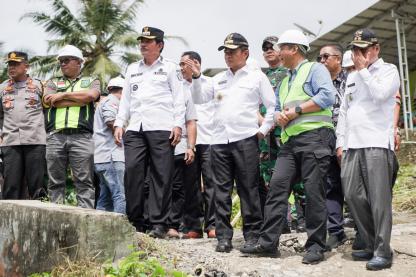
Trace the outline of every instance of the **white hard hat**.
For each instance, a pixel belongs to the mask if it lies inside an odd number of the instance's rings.
[[[279,51],[279,45],[282,44],[288,43],[289,44],[297,44],[302,45],[306,47],[306,51],[309,51],[310,47],[309,48],[309,43],[307,38],[300,30],[292,29],[293,30],[288,30],[279,36],[278,42],[274,45],[275,50]]]
[[[111,87],[118,87],[123,88],[125,80],[121,77],[120,76],[113,78],[108,82],[107,89],[109,89]]]
[[[352,60],[352,51],[350,50],[348,50],[343,54],[342,67],[347,68],[345,67],[349,67],[354,66],[354,64]]]
[[[67,45],[65,46],[59,50],[58,54],[58,58],[66,56],[69,56],[78,58],[84,61],[83,55],[80,49],[72,45]]]

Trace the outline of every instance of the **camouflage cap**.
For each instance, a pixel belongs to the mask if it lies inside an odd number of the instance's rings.
[[[262,45],[263,48],[266,43],[271,43],[269,44],[275,45],[278,41],[278,37],[276,36],[269,36],[265,38],[264,39]]]

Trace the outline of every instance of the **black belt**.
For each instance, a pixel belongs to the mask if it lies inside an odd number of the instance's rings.
[[[62,129],[56,132],[56,133],[68,135],[77,134],[88,133],[92,133],[89,131],[84,129],[76,128],[68,128],[66,129]]]

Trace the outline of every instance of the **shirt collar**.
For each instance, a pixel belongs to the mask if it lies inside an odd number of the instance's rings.
[[[152,66],[158,63],[162,63],[162,64],[164,63],[164,59],[163,56],[160,55],[154,62],[151,66]],[[140,65],[145,65],[144,60],[143,58],[141,61],[140,59]]]
[[[238,70],[233,74],[233,73],[230,68],[228,68],[227,73],[228,75],[233,76],[237,76],[235,75],[240,74],[240,72],[248,73],[250,70],[249,66],[247,64]]]
[[[295,69],[291,70],[289,70],[292,75],[297,73],[300,67],[304,64],[308,62],[308,61],[309,60],[305,59],[303,60],[297,65]]]
[[[384,64],[384,62],[382,58],[380,58],[377,60],[372,64],[368,67],[369,70],[376,69],[380,67],[380,66]]]

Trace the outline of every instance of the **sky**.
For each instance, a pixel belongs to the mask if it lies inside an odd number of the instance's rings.
[[[202,57],[202,68],[225,67],[223,53],[216,50],[222,44],[228,33],[235,32],[241,33],[248,40],[250,47],[250,56],[257,60],[262,66],[266,65],[262,57],[261,45],[264,37],[271,35],[279,35],[288,29],[295,29],[294,23],[300,24],[315,33],[323,34],[331,30],[378,1],[375,0],[253,0],[146,0],[139,9],[135,25],[138,32],[144,26],[153,26],[164,30],[167,35],[181,36],[189,43],[188,47],[177,40],[166,40],[163,56],[172,60],[178,61],[182,52],[192,50],[199,52]],[[47,54],[47,40],[53,38],[29,19],[21,19],[22,15],[28,12],[49,10],[48,0],[0,0],[0,9],[2,13],[0,20],[0,41],[4,42],[3,53],[17,49],[27,49],[31,54],[42,55]],[[69,7],[76,12],[78,0],[65,0]],[[318,22],[322,20],[322,27]]]

